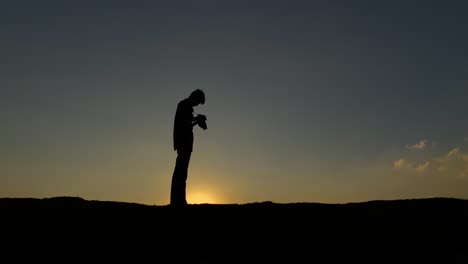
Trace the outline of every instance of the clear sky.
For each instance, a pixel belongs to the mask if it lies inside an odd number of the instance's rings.
[[[195,108],[195,112],[207,115],[208,130],[194,129],[195,140],[187,184],[188,203],[246,203],[259,201],[341,203],[383,199],[400,199],[444,196],[468,199],[468,4],[462,1],[124,1],[81,1],[9,1],[0,5],[0,197],[28,197],[79,196],[85,199],[122,201],[161,205],[169,204],[170,184],[176,156],[172,146],[173,120],[177,103],[198,88],[206,93],[206,103]]]

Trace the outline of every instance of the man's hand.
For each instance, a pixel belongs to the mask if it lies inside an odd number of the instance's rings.
[[[208,120],[207,119],[205,115],[200,114],[199,113],[196,117],[197,122],[204,121]]]
[[[206,120],[207,120],[206,116],[201,114],[198,114],[196,117],[196,122],[202,129],[206,130],[207,128]]]

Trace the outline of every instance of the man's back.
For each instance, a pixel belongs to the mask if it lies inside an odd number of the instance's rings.
[[[194,120],[193,111],[194,111],[189,99],[184,99],[178,103],[178,104],[174,120],[173,140],[174,146],[174,150],[181,150],[192,151],[193,147],[193,126],[192,124]]]

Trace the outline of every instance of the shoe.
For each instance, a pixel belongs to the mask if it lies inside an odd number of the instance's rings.
[[[172,206],[179,207],[183,207],[188,205],[186,201],[182,201],[178,202],[171,202],[170,205]]]

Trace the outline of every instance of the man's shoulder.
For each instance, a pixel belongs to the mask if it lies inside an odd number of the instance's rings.
[[[183,105],[187,104],[188,101],[187,98],[183,99],[178,102],[179,107],[181,105]]]
[[[188,109],[192,109],[192,108],[188,99],[188,98],[181,100],[178,104],[178,108]]]

